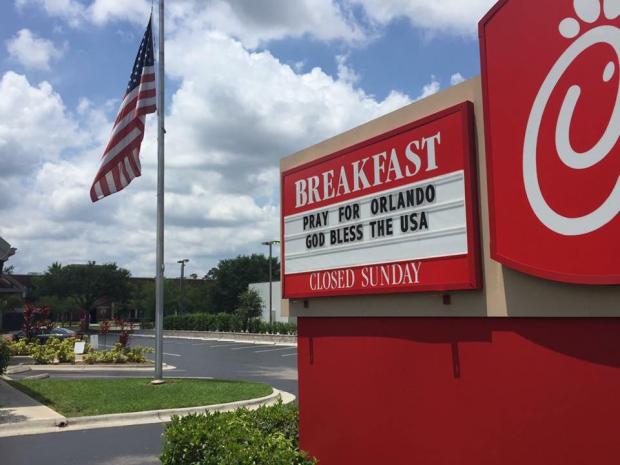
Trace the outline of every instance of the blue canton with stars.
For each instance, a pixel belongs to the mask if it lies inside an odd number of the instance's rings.
[[[153,48],[152,25],[151,27],[152,17],[149,22],[141,43],[140,48],[136,57],[126,92],[128,94],[139,85],[144,66],[154,66],[154,53]]]

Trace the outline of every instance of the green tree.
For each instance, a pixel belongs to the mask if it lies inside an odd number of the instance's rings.
[[[128,270],[120,268],[115,264],[109,264],[97,265],[94,261],[84,265],[69,265],[63,266],[58,263],[52,264],[44,275],[38,279],[37,286],[40,297],[53,296],[72,300],[75,305],[85,313],[87,326],[95,316],[96,306],[104,302],[112,302],[123,304],[129,299],[131,292],[129,281],[130,274]]]
[[[209,271],[205,278],[213,283],[213,288],[209,295],[209,306],[213,313],[223,312],[232,313],[239,305],[239,295],[252,283],[269,281],[269,265],[272,269],[272,277],[274,281],[279,280],[280,272],[280,265],[277,257],[273,257],[270,264],[269,258],[261,254],[253,254],[249,256],[239,256],[233,259],[225,259],[220,261],[217,266]]]
[[[67,297],[61,297],[54,295],[45,295],[37,299],[37,305],[48,307],[50,311],[53,321],[64,321],[68,318],[69,322],[71,322],[72,312],[78,307],[73,300]]]
[[[185,311],[188,313],[207,313],[216,311],[210,305],[212,301],[211,296],[214,282],[202,279],[200,280],[195,280],[184,283],[183,291],[184,293]]]
[[[245,330],[247,330],[249,321],[256,318],[260,317],[262,313],[263,302],[258,292],[253,289],[247,289],[239,295],[239,305],[235,312],[240,319]]]

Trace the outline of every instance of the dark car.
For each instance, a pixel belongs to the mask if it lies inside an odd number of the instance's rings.
[[[57,327],[48,331],[47,329],[41,329],[34,337],[42,343],[45,343],[49,339],[53,337],[62,340],[69,338],[79,338],[81,334],[73,330],[67,328]],[[13,339],[18,340],[26,337],[26,335],[23,331],[19,331],[13,335]]]

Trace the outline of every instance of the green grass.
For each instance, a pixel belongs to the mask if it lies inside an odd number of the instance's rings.
[[[120,378],[118,379],[94,379],[74,380],[50,379],[12,381],[10,384],[23,392],[67,417],[85,416],[210,405],[262,397],[272,393],[272,388],[264,384],[234,381],[183,379],[166,379],[166,384],[155,386],[150,384],[150,378]]]

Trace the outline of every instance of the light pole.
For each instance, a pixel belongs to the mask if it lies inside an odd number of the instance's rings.
[[[269,246],[269,324],[273,323],[272,308],[272,246],[275,244],[280,244],[280,240],[272,240],[261,243]]]
[[[188,259],[181,259],[183,260],[178,260],[177,263],[181,264],[180,288],[180,313],[183,314],[184,312],[184,303],[183,286],[184,272],[185,264],[191,260]]]

